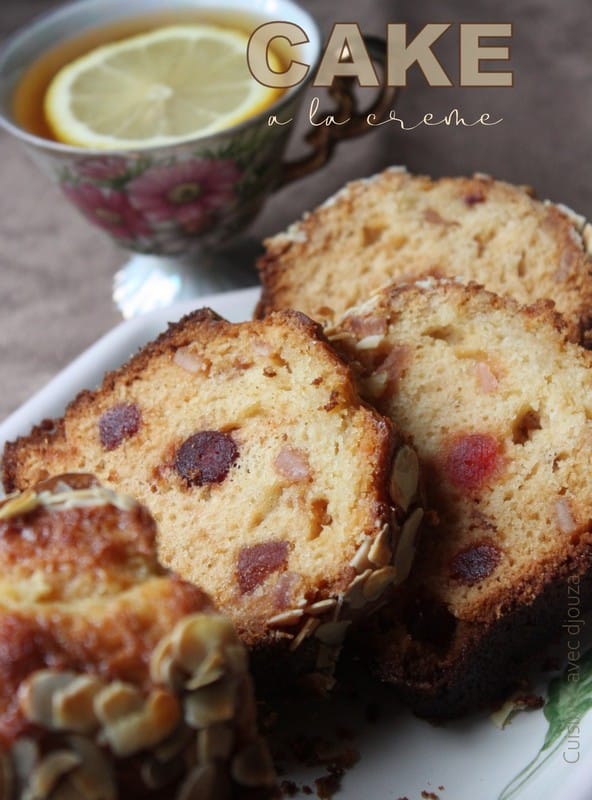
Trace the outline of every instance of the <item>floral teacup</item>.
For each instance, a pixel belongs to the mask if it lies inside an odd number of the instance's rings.
[[[307,80],[288,89],[270,107],[238,125],[201,138],[161,147],[116,151],[92,150],[64,144],[37,136],[16,123],[10,104],[14,88],[26,67],[57,44],[94,27],[162,10],[162,0],[137,0],[130,6],[118,0],[80,0],[43,16],[9,40],[0,51],[0,124],[25,144],[32,156],[88,221],[109,234],[117,244],[144,256],[133,261],[117,275],[115,299],[126,317],[176,299],[230,286],[234,278],[212,270],[206,277],[200,269],[207,261],[190,256],[196,250],[215,250],[241,232],[256,215],[273,189],[314,169],[326,161],[336,140],[366,132],[360,117],[348,112],[351,121],[344,130],[315,129],[310,138],[314,151],[299,163],[285,166],[283,159],[291,125],[270,124],[271,115],[280,120],[293,119],[298,113]],[[310,14],[290,0],[217,0],[214,10],[249,14],[259,22],[281,20],[296,24],[307,33],[308,41],[300,45],[299,56],[314,69],[321,52],[321,35]],[[213,0],[168,0],[166,11],[213,10]],[[352,97],[347,81],[337,80],[331,91],[340,106],[352,112]],[[388,107],[392,91],[384,89],[372,111]],[[147,280],[149,289],[139,292]],[[370,51],[378,45],[368,42]],[[154,284],[155,270],[160,277]]]

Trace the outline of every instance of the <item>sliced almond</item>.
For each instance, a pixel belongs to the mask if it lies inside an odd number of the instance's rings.
[[[173,651],[173,646],[170,640],[161,640],[153,651],[150,662],[150,673],[152,681],[156,684],[162,684],[175,691],[179,691],[182,689],[187,676],[178,664]]]
[[[227,645],[224,652],[225,662],[229,672],[235,676],[242,675],[248,672],[249,667],[248,654],[246,649],[237,637],[235,645]]]
[[[358,341],[354,344],[355,349],[359,351],[370,350],[377,348],[382,342],[385,337],[381,334],[372,334],[364,337]]]
[[[221,615],[194,614],[178,623],[173,635],[176,656],[181,667],[192,674],[200,667],[206,655],[213,651],[221,652],[226,645],[235,644],[238,639],[230,620]]]
[[[272,786],[275,780],[275,773],[268,750],[263,741],[258,739],[245,747],[234,757],[231,767],[231,775],[241,786],[250,787]]]
[[[234,731],[227,725],[220,724],[211,726],[199,731],[197,748],[198,752],[198,759],[200,763],[207,763],[217,759],[226,760],[230,757],[234,743]]]
[[[234,683],[226,678],[214,684],[202,688],[188,694],[184,699],[184,716],[187,723],[191,728],[201,729],[214,724],[228,721],[232,719],[235,711],[236,693]]]
[[[377,567],[383,567],[389,564],[392,560],[393,555],[391,546],[392,538],[391,525],[385,524],[379,534],[376,536],[368,553],[368,559],[371,564]]]
[[[38,800],[49,797],[57,783],[62,779],[64,775],[73,770],[81,764],[82,760],[80,756],[67,750],[57,750],[42,758],[29,777],[26,787],[22,793],[20,800]]]
[[[348,331],[342,330],[336,330],[331,327],[325,329],[325,334],[329,341],[333,342],[350,341],[356,339],[353,333]]]
[[[290,650],[292,651],[296,650],[305,639],[312,635],[312,634],[319,625],[319,620],[310,616],[306,621],[301,629],[290,644]]]
[[[95,697],[93,703],[94,712],[101,724],[109,724],[141,710],[145,701],[139,690],[130,684],[120,681],[113,681],[102,689]]]
[[[197,669],[195,669],[191,677],[186,680],[185,685],[186,690],[191,691],[213,683],[220,679],[225,673],[226,669],[224,653],[220,651],[212,650],[206,656]]]
[[[72,790],[71,797],[84,798],[84,800],[116,800],[118,795],[114,775],[109,761],[97,746],[88,737],[76,736],[68,736],[67,743],[72,752],[81,759],[81,764],[68,775],[67,781]],[[60,800],[61,795],[59,792],[52,795],[52,800]]]
[[[407,445],[405,445],[398,450],[393,463],[390,485],[390,493],[392,500],[406,512],[417,492],[419,483],[419,462],[415,450]]]
[[[160,641],[153,653],[150,664],[151,677],[155,683],[163,683],[173,689],[177,690],[183,687],[191,691],[219,680],[225,672],[231,658],[236,663],[230,665],[233,670],[241,671],[244,667],[246,656],[230,621],[223,615],[201,614],[189,615],[181,620],[169,634]]]
[[[0,506],[0,521],[8,519],[31,511],[39,505],[39,499],[37,493],[31,489],[28,489],[23,492],[10,495],[4,500]]]
[[[131,709],[125,714],[104,718],[99,715],[103,724],[100,739],[108,744],[116,755],[123,757],[128,756],[147,748],[152,748],[170,736],[177,726],[181,717],[181,711],[177,698],[169,692],[161,689],[155,689],[142,704],[139,709]]]
[[[306,614],[313,616],[320,616],[334,609],[337,605],[337,598],[326,598],[326,599],[318,601],[306,607]]]
[[[356,553],[350,562],[350,566],[352,566],[358,574],[359,574],[370,568],[369,556],[370,551],[373,545],[373,539],[369,536],[365,536],[358,547]]]
[[[277,614],[270,618],[267,623],[271,628],[280,627],[288,627],[299,624],[304,614],[304,609],[291,609]]]
[[[356,609],[362,608],[367,602],[363,592],[363,588],[366,581],[374,570],[368,569],[356,576],[350,584],[344,596],[344,602]]]
[[[10,751],[13,766],[20,783],[24,783],[32,773],[39,759],[39,748],[37,742],[28,737],[24,736],[17,739],[13,744]]]
[[[373,572],[363,586],[363,594],[368,602],[372,602],[378,599],[386,590],[390,586],[394,584],[397,574],[397,570],[392,566],[387,566]]]
[[[404,581],[408,576],[411,570],[415,553],[417,533],[424,514],[423,509],[418,508],[411,514],[402,527],[399,541],[397,546],[394,563],[396,574],[395,584],[398,584]]]
[[[379,398],[384,394],[389,380],[389,373],[385,370],[380,370],[363,379],[362,383],[365,394],[371,398]]]
[[[98,722],[94,709],[94,700],[104,685],[100,679],[91,675],[79,675],[62,689],[55,692],[53,696],[53,719],[54,727],[61,730],[68,730],[80,733],[89,733],[97,727]]]
[[[315,637],[325,644],[334,647],[340,646],[343,643],[347,630],[351,623],[348,619],[341,621],[334,621],[321,624],[315,631]]]
[[[22,683],[19,692],[19,703],[24,716],[29,720],[52,730],[55,726],[54,718],[53,701],[55,693],[71,685],[78,677],[76,673],[67,671],[51,670],[47,669],[34,672]]]

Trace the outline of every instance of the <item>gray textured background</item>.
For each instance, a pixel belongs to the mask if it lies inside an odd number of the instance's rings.
[[[589,163],[592,146],[592,8],[589,0],[520,0],[459,0],[445,5],[437,0],[302,0],[328,33],[334,21],[357,21],[366,33],[383,34],[386,21],[409,23],[411,32],[428,22],[512,22],[514,26],[511,67],[516,79],[512,89],[430,89],[416,71],[395,105],[399,116],[411,123],[430,111],[437,117],[457,106],[468,119],[486,112],[505,121],[494,128],[421,128],[403,133],[393,125],[385,126],[368,137],[344,144],[325,171],[284,189],[268,205],[249,232],[252,242],[276,231],[336,190],[344,181],[376,172],[388,164],[404,163],[413,171],[442,175],[484,171],[506,180],[533,185],[540,196],[564,202],[588,216],[592,215],[592,171]],[[78,217],[9,137],[0,133],[0,362],[2,369],[0,412],[1,420],[76,355],[119,320],[110,300],[111,277],[125,255]],[[38,13],[55,5],[45,0],[2,0],[0,7],[0,36],[4,37]],[[457,30],[444,35],[436,51],[453,76],[457,76]],[[292,151],[297,153],[299,132],[295,131]]]

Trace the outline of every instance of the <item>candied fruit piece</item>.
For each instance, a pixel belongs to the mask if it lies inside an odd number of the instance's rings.
[[[113,450],[120,446],[123,441],[132,437],[138,432],[141,422],[141,415],[138,406],[134,403],[122,403],[114,406],[105,411],[100,418],[98,423],[100,440],[102,445],[105,450]]]
[[[494,372],[486,362],[479,361],[474,364],[474,372],[478,387],[484,393],[488,394],[496,391],[500,385],[497,377]]]
[[[463,198],[466,205],[471,206],[484,202],[485,202],[485,196],[482,192],[477,191],[466,194]]]
[[[452,578],[466,585],[471,586],[476,584],[483,580],[493,573],[501,559],[501,552],[498,546],[492,541],[484,541],[471,545],[459,552],[451,561],[450,570]]]
[[[289,547],[287,541],[279,540],[271,540],[242,548],[239,553],[237,564],[237,580],[241,593],[246,594],[251,592],[266,580],[268,576],[287,565]]]
[[[311,472],[307,454],[301,449],[289,446],[284,446],[280,451],[274,462],[274,466],[277,472],[283,477],[294,482],[298,482],[312,479]]]
[[[230,435],[217,431],[207,430],[195,434],[188,438],[179,448],[176,453],[174,462],[177,472],[186,480],[189,485],[196,486],[222,482],[226,477],[230,468],[238,457],[239,453],[237,445]]]

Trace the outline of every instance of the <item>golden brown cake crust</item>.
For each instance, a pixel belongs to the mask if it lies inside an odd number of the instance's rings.
[[[526,306],[541,298],[551,298],[567,320],[569,338],[584,341],[591,322],[592,288],[591,229],[584,219],[566,207],[536,200],[530,188],[515,186],[481,174],[470,177],[447,177],[436,180],[410,174],[400,168],[391,168],[373,177],[349,183],[332,198],[285,231],[265,241],[266,249],[258,264],[263,288],[256,315],[262,317],[271,310],[292,307],[330,324],[349,307],[363,301],[371,291],[387,283],[412,281],[425,276],[454,277],[477,281],[498,294],[510,295]]]
[[[3,476],[6,489],[23,488],[45,477],[45,472],[84,470],[96,473],[104,483],[140,498],[158,519],[160,560],[187,579],[203,585],[220,608],[231,616],[244,642],[258,651],[270,647],[294,654],[308,638],[316,643],[317,662],[313,659],[312,672],[327,676],[349,623],[370,609],[406,571],[396,566],[400,527],[410,515],[416,528],[421,518],[415,472],[402,500],[393,481],[393,457],[411,452],[391,423],[360,399],[351,371],[326,340],[320,326],[296,311],[277,312],[260,321],[232,324],[203,309],[182,319],[118,370],[107,375],[97,392],[83,392],[70,404],[63,419],[42,424],[29,435],[5,446]]]
[[[511,680],[516,659],[559,633],[570,579],[589,587],[592,580],[591,484],[588,477],[592,454],[592,355],[566,339],[564,322],[547,302],[521,309],[514,301],[491,294],[478,285],[442,280],[427,280],[414,284],[386,287],[346,314],[327,334],[357,371],[362,392],[408,433],[426,472],[429,504],[435,509],[441,524],[423,533],[410,579],[398,589],[393,604],[358,638],[363,652],[370,652],[376,672],[394,683],[414,706],[426,714],[455,715],[498,696]]]
[[[91,475],[60,475],[0,502],[0,795],[11,800],[30,795],[55,800],[63,796],[114,798],[184,797],[199,777],[204,798],[238,798],[240,787],[268,787],[274,778],[266,750],[257,733],[255,708],[245,652],[228,620],[220,616],[203,590],[163,570],[156,559],[156,525],[146,510],[130,498],[103,488]],[[200,742],[214,733],[226,743],[216,754]]]

